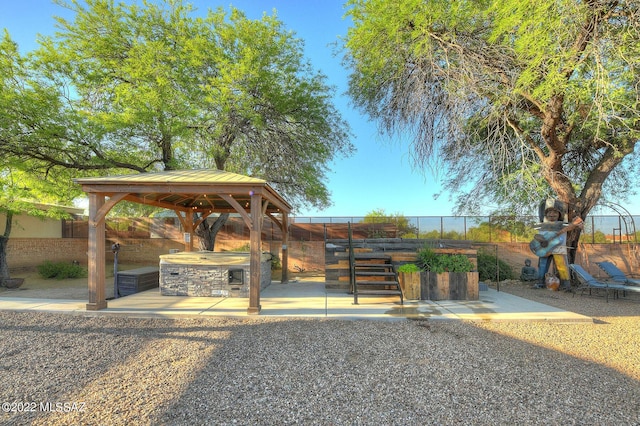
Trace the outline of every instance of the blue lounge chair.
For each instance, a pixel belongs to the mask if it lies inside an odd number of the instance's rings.
[[[640,280],[631,279],[626,276],[616,265],[608,261],[596,262],[596,264],[614,281],[631,285],[640,285]]]
[[[602,282],[597,280],[586,271],[582,266],[575,264],[571,264],[570,267],[574,273],[581,285],[582,293],[586,290],[598,289],[605,290],[607,302],[608,303],[609,291],[613,291],[615,297],[617,297],[619,291],[628,292],[636,292],[640,293],[640,286],[629,286],[618,283]]]

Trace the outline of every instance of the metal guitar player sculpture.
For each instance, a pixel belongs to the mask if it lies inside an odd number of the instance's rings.
[[[538,270],[538,283],[533,287],[538,288],[545,288],[545,277],[550,268],[551,262],[553,262],[560,278],[560,288],[566,291],[570,291],[570,281],[568,265],[566,242],[566,233],[578,227],[583,227],[583,222],[579,217],[573,220],[571,224],[567,225],[561,220],[562,212],[556,205],[544,209],[544,221],[536,227],[539,231],[530,244],[530,250],[539,257]]]

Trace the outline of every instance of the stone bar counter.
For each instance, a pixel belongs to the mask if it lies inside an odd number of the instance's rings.
[[[196,252],[184,252],[160,255],[160,291],[162,295],[173,296],[202,296],[225,297],[249,297],[250,281],[250,253],[240,252],[221,252],[200,251]],[[261,290],[271,284],[271,263],[272,255],[264,252],[261,256]]]

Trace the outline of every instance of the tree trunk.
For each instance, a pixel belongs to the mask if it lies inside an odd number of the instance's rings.
[[[567,247],[567,254],[569,265],[575,263],[576,256],[578,249],[579,240],[582,230],[579,228],[577,228],[568,232],[566,241]]]
[[[7,259],[7,250],[8,242],[11,231],[12,220],[13,214],[10,212],[6,212],[6,222],[4,234],[0,236],[0,286],[4,286],[5,280],[9,280],[10,276],[8,264]]]
[[[590,209],[585,208],[582,200],[577,197],[573,196],[569,198],[559,198],[557,199],[565,204],[567,211],[567,219],[570,224],[578,217],[584,221]],[[579,247],[579,239],[583,229],[579,227],[567,232],[566,236],[567,258],[569,264],[575,263],[576,257]],[[541,209],[541,214],[544,212]]]
[[[230,215],[229,213],[222,213],[213,221],[205,220],[196,228],[196,233],[200,238],[200,250],[214,251],[216,238],[219,231],[226,223]]]

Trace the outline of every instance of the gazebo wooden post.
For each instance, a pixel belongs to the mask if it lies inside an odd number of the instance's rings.
[[[193,251],[194,226],[194,212],[190,210],[186,212],[185,227],[185,232],[189,234],[188,241],[185,241],[185,252],[189,252]]]
[[[261,254],[262,250],[261,246],[262,218],[262,197],[260,193],[252,193],[251,198],[250,212],[251,214],[250,240],[250,281],[248,314],[257,314],[261,311],[260,298],[261,274]]]
[[[104,194],[88,193],[89,203],[88,252],[88,280],[89,302],[86,306],[86,310],[98,310],[106,308],[107,304],[105,294],[105,220],[104,215],[100,214],[100,210],[105,202],[105,198]]]
[[[284,284],[288,283],[288,255],[289,233],[288,214],[283,212],[282,224],[281,225],[282,227],[281,231],[283,236],[282,249],[282,260],[281,264],[282,268],[281,283]]]

